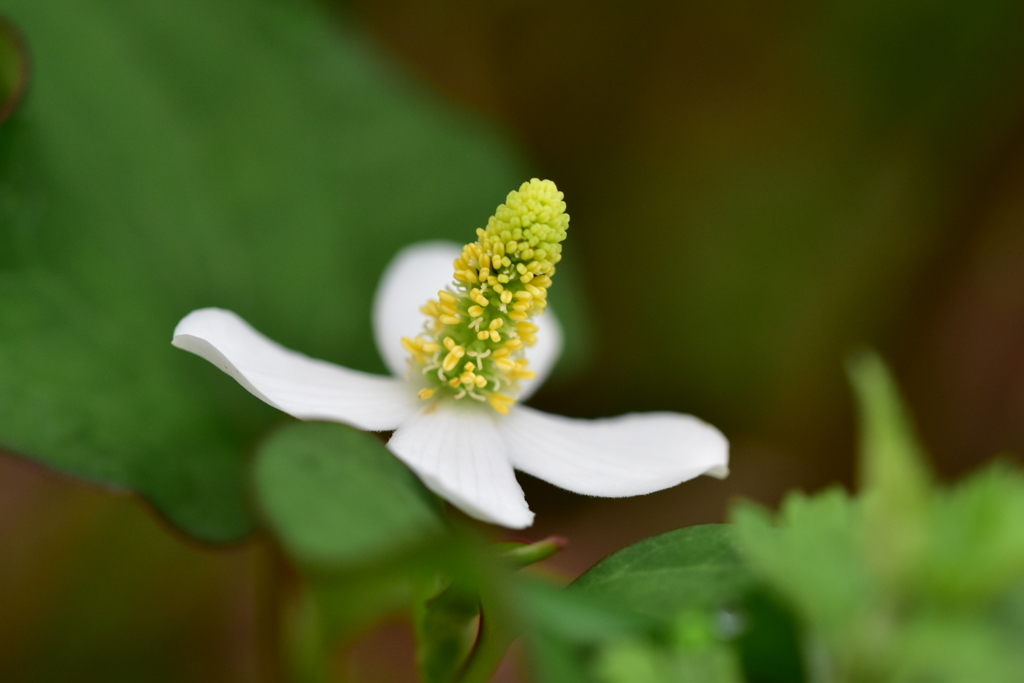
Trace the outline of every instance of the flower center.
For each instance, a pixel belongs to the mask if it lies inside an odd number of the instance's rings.
[[[535,344],[538,327],[530,320],[544,311],[556,264],[561,260],[561,243],[565,238],[569,220],[562,194],[552,181],[533,179],[509,194],[483,229],[477,229],[477,241],[466,245],[454,264],[454,282],[420,309],[429,317],[422,334],[414,338],[403,338],[403,344],[410,353],[410,364],[426,378],[428,385],[418,395],[425,399],[445,394],[455,399],[469,398],[488,403],[501,414],[507,414],[519,391],[519,380],[534,378],[535,373],[529,369],[524,349]]]

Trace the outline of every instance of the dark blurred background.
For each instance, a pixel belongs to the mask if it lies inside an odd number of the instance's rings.
[[[331,10],[356,14],[377,43],[443,96],[494,119],[522,145],[537,170],[564,190],[572,219],[565,263],[584,308],[578,319],[587,339],[532,403],[547,411],[587,417],[658,408],[693,413],[720,427],[733,442],[732,475],[727,481],[702,480],[639,499],[585,499],[521,477],[538,522],[526,535],[565,534],[572,545],[548,565],[567,580],[610,552],[650,535],[693,523],[723,521],[731,498],[745,496],[773,505],[788,488],[817,489],[835,481],[854,487],[854,412],[842,368],[845,355],[863,344],[875,345],[893,365],[942,477],[953,477],[1002,452],[1024,454],[1024,4],[1011,0],[845,0],[829,3],[676,3],[551,0],[546,2],[367,0]],[[0,470],[0,681],[133,680],[156,665],[153,681],[257,681],[279,676],[266,652],[275,638],[273,596],[283,578],[275,552],[260,538],[228,550],[203,549],[172,534],[136,499],[95,490],[5,455]],[[393,626],[355,647],[339,666],[372,680],[399,680],[411,666],[380,645],[407,637]]]

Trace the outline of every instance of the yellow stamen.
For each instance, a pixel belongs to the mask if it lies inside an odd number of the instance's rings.
[[[487,396],[488,404],[498,412],[505,415],[509,414],[511,406],[516,402],[514,398],[505,394],[494,392]]]
[[[432,384],[418,393],[422,399],[442,396],[457,400],[467,397],[486,402],[500,413],[508,413],[519,389],[518,381],[536,377],[524,355],[526,348],[536,343],[538,327],[530,321],[544,310],[555,266],[561,259],[561,247],[569,221],[562,195],[551,182],[533,179],[510,194],[484,227],[476,230],[477,241],[465,245],[460,255],[454,261],[454,282],[421,308],[429,318],[420,337],[402,339],[413,365],[419,365],[420,375]]]

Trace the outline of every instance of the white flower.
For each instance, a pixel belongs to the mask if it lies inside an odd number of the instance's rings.
[[[424,374],[410,364],[408,347],[402,342],[423,333],[426,318],[420,310],[425,300],[452,284],[452,262],[461,256],[458,245],[438,242],[415,245],[400,252],[386,270],[376,294],[374,309],[375,338],[392,377],[373,375],[313,359],[283,347],[263,336],[233,312],[215,308],[200,309],[187,315],[174,330],[173,344],[213,362],[261,400],[299,419],[333,421],[370,431],[394,431],[387,448],[418,475],[427,487],[473,517],[507,527],[523,528],[532,524],[533,516],[513,472],[515,468],[570,491],[586,495],[609,497],[635,496],[667,488],[702,474],[720,477],[728,475],[728,442],[717,429],[692,416],[669,412],[643,413],[594,420],[574,419],[539,411],[521,404],[489,406],[486,401],[460,400],[425,389]],[[529,349],[530,367],[536,377],[519,380],[518,402],[530,397],[553,367],[561,348],[561,331],[551,309],[536,319],[536,344]]]

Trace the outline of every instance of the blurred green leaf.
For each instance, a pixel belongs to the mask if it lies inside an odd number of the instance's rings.
[[[384,616],[391,613],[407,613],[412,609],[419,585],[425,580],[415,557],[404,556],[383,565],[373,565],[354,570],[309,576],[312,596],[321,625],[321,637],[329,644],[349,636]]]
[[[522,598],[526,612],[535,623],[542,625],[545,630],[559,635],[570,641],[582,644],[630,634],[639,631],[652,629],[658,623],[652,618],[625,610],[613,600],[572,590],[560,590],[543,583],[532,582],[524,586]]]
[[[1001,462],[952,487],[941,487],[933,480],[894,382],[879,357],[864,353],[851,361],[850,372],[861,405],[863,491],[853,499],[837,488],[811,497],[796,493],[787,497],[777,517],[750,503],[738,505],[732,512],[739,549],[770,600],[779,600],[778,613],[795,617],[809,680],[936,681],[1019,681],[1024,668],[1019,627],[1021,620],[1019,589],[1024,583],[1024,474]],[[750,628],[739,640],[745,667],[768,675],[757,680],[779,680],[779,665],[764,660],[751,668],[747,641],[757,629],[756,610]]]
[[[792,492],[784,501],[776,523],[764,508],[743,501],[731,511],[738,546],[751,571],[797,609],[798,613],[831,635],[841,634],[867,608],[864,599],[868,592],[868,578],[860,562],[856,507],[841,489],[831,489],[814,497]]]
[[[931,476],[909,414],[904,406],[895,382],[883,361],[874,352],[864,351],[848,360],[848,372],[857,397],[860,411],[861,439],[859,462],[861,477],[861,502],[864,518],[863,536],[869,563],[888,581],[899,581],[918,563],[928,541],[928,508],[931,491]]]
[[[304,353],[370,371],[384,370],[371,342],[370,301],[380,273],[398,247],[413,240],[470,237],[510,189],[525,178],[505,143],[478,122],[447,107],[413,84],[342,18],[328,17],[306,3],[277,0],[69,0],[58,5],[30,0],[3,0],[2,10],[22,27],[35,59],[32,97],[0,134],[0,445],[70,474],[141,493],[178,527],[201,539],[226,542],[247,534],[255,525],[244,492],[244,453],[279,416],[214,367],[169,346],[174,324],[192,309],[213,305],[234,309],[269,336]]]
[[[699,681],[703,683],[739,683],[744,680],[734,654],[716,633],[715,613],[704,610],[689,610],[680,615],[675,622],[671,639],[668,643],[634,637],[617,640],[602,648],[595,666],[596,678],[603,683],[675,683],[679,681]]]
[[[850,380],[855,390],[860,414],[861,436],[860,455],[861,485],[869,495],[876,489],[885,490],[882,494],[894,498],[910,498],[918,500],[927,493],[931,478],[925,462],[925,457],[914,430],[911,418],[904,406],[895,382],[881,358],[871,351],[863,351],[849,358],[847,366]]]
[[[698,606],[715,606],[740,597],[749,580],[748,574],[735,551],[731,529],[725,525],[699,525],[673,531],[643,540],[606,558],[585,573],[569,588],[570,592],[600,597],[643,614],[671,619],[688,608]]]
[[[553,536],[531,543],[512,541],[496,544],[495,549],[499,551],[500,558],[516,569],[526,567],[548,559],[560,551],[565,547],[566,541],[563,537]]]
[[[922,585],[934,599],[958,605],[985,604],[1024,580],[1024,474],[1006,463],[998,462],[959,484],[950,491],[938,493],[934,504],[933,531],[928,554],[924,559],[919,574]]]
[[[460,582],[449,584],[437,594],[419,602],[415,617],[419,671],[424,683],[447,683],[454,680],[457,673],[471,651],[477,636],[477,618],[480,613],[480,598],[478,592]]]
[[[424,544],[444,530],[439,504],[410,471],[387,450],[382,442],[374,436],[344,425],[325,423],[293,423],[277,431],[259,448],[255,464],[255,481],[258,503],[291,557],[302,563],[332,566],[367,564],[405,548]]]
[[[743,601],[742,610],[732,617],[742,620],[742,630],[736,642],[746,683],[800,683],[806,679],[802,658],[801,636],[795,616],[761,586],[750,592]]]
[[[656,620],[624,609],[614,603],[580,591],[562,590],[537,582],[531,582],[523,585],[520,598],[525,619],[528,625],[525,639],[535,677],[543,683],[582,683],[595,680],[594,668],[601,646],[645,635],[653,631],[657,625]]]

